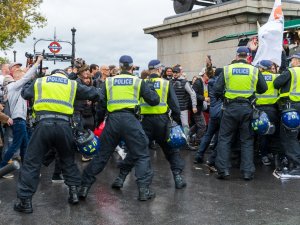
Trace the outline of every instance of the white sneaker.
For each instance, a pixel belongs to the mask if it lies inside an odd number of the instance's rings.
[[[124,150],[125,149],[123,149],[119,146],[117,146],[115,150],[120,156],[122,159],[123,161],[125,159],[127,154]]]
[[[52,177],[52,183],[64,183],[64,179],[62,174],[56,175],[58,174],[54,174]]]
[[[87,162],[92,160],[92,157],[86,157],[82,155],[82,160],[81,158],[82,162]]]
[[[7,174],[2,177],[6,179],[10,179],[14,178],[14,175],[10,173]]]

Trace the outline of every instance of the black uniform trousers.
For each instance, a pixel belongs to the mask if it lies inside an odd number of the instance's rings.
[[[29,198],[36,192],[39,181],[40,174],[40,170],[45,154],[52,148],[56,149],[59,157],[66,186],[79,186],[81,180],[79,171],[74,161],[74,156],[75,152],[72,150],[73,138],[72,130],[69,122],[57,119],[42,119],[37,125],[34,130],[31,138],[29,142],[23,165],[20,171],[20,174],[17,186],[17,192],[18,198]]]
[[[54,149],[50,149],[46,155],[45,156],[43,162],[43,166],[44,164],[47,168],[55,159],[55,166],[53,174],[58,175],[62,173],[62,170],[59,162],[59,158],[56,150]]]
[[[162,148],[164,154],[170,165],[171,171],[174,173],[181,173],[184,168],[185,164],[184,160],[180,155],[180,149],[171,149],[167,143],[169,127],[170,120],[167,114],[161,115],[145,115],[142,121],[142,125],[145,132],[148,137],[151,143],[154,139],[158,145]],[[123,162],[120,163],[120,169],[129,172],[134,166],[131,155],[129,152]]]
[[[260,149],[262,156],[266,156],[268,154],[266,153],[271,153],[278,154],[278,155],[283,157],[284,153],[281,149],[280,138],[280,116],[279,112],[278,107],[275,103],[274,105],[263,105],[257,106],[258,109],[265,112],[268,116],[270,121],[275,127],[275,133],[270,135],[262,135],[258,138],[260,138]],[[270,149],[272,149],[272,152],[269,152]]]
[[[137,183],[138,187],[147,187],[152,183],[153,172],[151,168],[150,160],[150,156],[148,146],[149,142],[147,137],[140,123],[136,118],[132,112],[120,112],[116,112],[110,113],[106,121],[105,127],[103,132],[100,138],[100,145],[101,145],[99,153],[95,156],[83,172],[82,179],[82,186],[91,186],[95,182],[96,178],[95,176],[101,172],[104,168],[108,161],[110,157],[119,143],[121,138],[125,141],[128,151],[132,158],[135,168],[135,174],[137,179]]]
[[[225,105],[221,121],[217,148],[217,152],[216,165],[219,172],[223,172],[231,167],[230,159],[231,147],[235,137],[239,131],[239,135],[241,147],[241,161],[240,170],[243,172],[254,172],[255,170],[254,161],[253,163],[254,141],[253,134],[251,130],[250,125],[252,114],[252,108],[250,103],[242,102],[232,102]]]
[[[300,167],[300,147],[298,139],[298,136],[299,130],[292,130],[294,131],[288,130],[281,124],[280,129],[280,137],[281,145],[289,159],[290,159],[293,161],[294,165]],[[300,103],[291,103],[291,108],[295,108],[300,114]]]

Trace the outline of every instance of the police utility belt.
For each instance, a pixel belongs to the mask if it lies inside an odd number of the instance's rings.
[[[253,103],[249,100],[251,99],[245,98],[241,98],[237,97],[239,98],[231,99],[226,98],[224,102],[226,105],[233,103],[246,103],[251,104]]]
[[[47,114],[43,115],[37,115],[35,119],[35,122],[37,122],[47,119],[56,119],[63,120],[67,122],[71,122],[71,118],[70,117],[65,115],[51,114]]]

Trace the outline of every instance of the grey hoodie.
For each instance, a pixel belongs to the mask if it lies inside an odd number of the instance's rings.
[[[11,116],[12,119],[21,118],[25,120],[26,120],[27,112],[27,101],[22,98],[21,93],[23,87],[27,82],[31,80],[33,76],[34,76],[38,66],[34,65],[33,65],[20,80],[10,83],[7,86],[7,93]]]

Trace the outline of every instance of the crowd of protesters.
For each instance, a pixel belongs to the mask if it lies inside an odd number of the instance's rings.
[[[216,171],[215,166],[216,148],[218,141],[218,134],[222,117],[223,99],[217,96],[215,92],[215,84],[219,76],[224,74],[223,68],[217,68],[213,65],[211,57],[207,55],[204,67],[200,70],[199,75],[195,76],[189,81],[182,65],[178,64],[162,68],[161,77],[170,81],[173,86],[179,102],[181,125],[187,138],[187,144],[186,149],[196,151],[195,156],[194,163],[198,164],[205,163],[214,171]],[[2,149],[0,168],[1,168],[16,159],[22,161],[25,153],[27,144],[30,137],[32,126],[32,114],[30,103],[24,100],[21,95],[22,88],[32,77],[36,71],[39,61],[30,68],[22,69],[22,63],[3,64],[1,67],[0,84],[1,111],[0,115],[1,127],[1,137],[0,145]],[[82,85],[91,86],[101,89],[104,87],[106,78],[119,75],[121,70],[115,65],[100,65],[95,64],[87,65],[85,61],[81,59],[77,59],[73,68],[68,66],[65,70],[71,80],[75,80]],[[79,124],[84,129],[94,130],[105,120],[106,110],[101,104],[87,100],[76,100],[74,106],[74,111],[73,120]],[[278,170],[282,163],[287,161],[285,154],[277,155],[277,153],[268,147],[268,143],[261,144],[261,138],[253,134],[253,138],[257,143],[256,154],[264,165],[269,166],[274,164]],[[286,57],[289,53],[289,49],[284,45],[282,56],[282,66],[272,64],[262,68],[266,70],[278,75],[287,69],[288,62]],[[249,52],[245,58],[245,62],[251,63],[255,55],[257,48],[257,38],[252,38],[247,47]],[[63,180],[58,164],[53,176],[53,182]],[[150,75],[149,71],[145,70],[140,73],[141,79],[146,79]],[[204,160],[204,154],[208,148],[212,149],[212,154],[208,156],[207,160]],[[236,135],[237,143],[233,143],[232,148],[239,149],[238,133]],[[82,162],[90,161],[92,159],[82,155]],[[47,68],[43,68],[43,75],[47,76]],[[3,178],[12,178],[13,174],[8,174]],[[151,143],[150,145],[153,149],[156,143]],[[46,158],[44,165],[49,165]],[[235,58],[232,63],[236,62]]]

